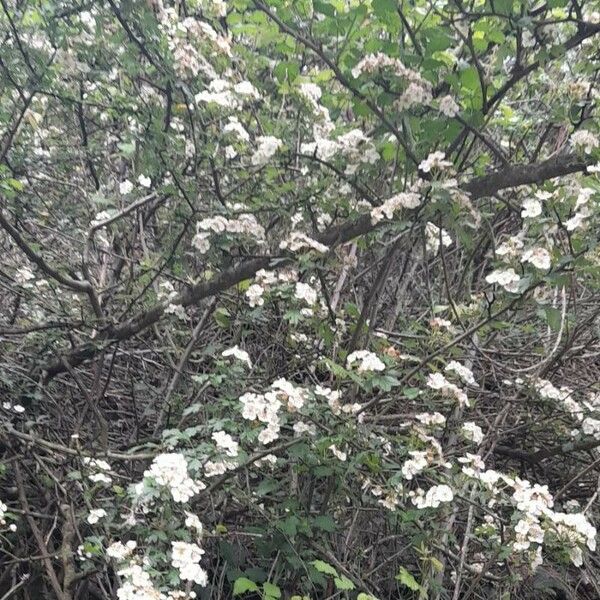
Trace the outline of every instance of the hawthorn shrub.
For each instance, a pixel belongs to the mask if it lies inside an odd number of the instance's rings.
[[[197,598],[295,599],[599,599],[600,566],[596,548],[600,470],[600,308],[598,95],[600,2],[583,0],[413,0],[0,0],[0,306],[0,598],[159,600]]]

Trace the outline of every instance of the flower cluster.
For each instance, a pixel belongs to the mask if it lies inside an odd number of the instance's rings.
[[[352,70],[353,77],[357,78],[366,73],[372,73],[378,70],[389,70],[395,76],[402,79],[407,83],[407,87],[398,101],[398,104],[401,109],[409,108],[410,106],[428,104],[432,98],[432,93],[431,84],[422,78],[417,72],[410,69],[405,66],[400,59],[386,55],[382,53],[366,55]]]
[[[172,548],[172,566],[178,570],[180,579],[184,581],[192,581],[204,587],[208,584],[208,575],[204,569],[198,564],[201,559],[204,552],[197,544],[180,541],[171,542]]]
[[[186,458],[181,453],[165,453],[157,456],[153,461],[149,469],[144,472],[144,477],[153,480],[156,484],[167,487],[172,496],[174,501],[182,503],[186,502],[193,496],[206,487],[203,483],[190,478],[188,474],[188,466]]]
[[[383,204],[371,210],[371,220],[372,224],[375,224],[386,218],[390,220],[393,218],[395,212],[402,208],[409,209],[417,208],[421,203],[421,199],[419,194],[415,192],[403,192],[395,195],[386,200]]]
[[[249,354],[245,351],[240,349],[238,345],[236,345],[231,348],[227,349],[220,354],[224,357],[232,357],[238,360],[247,364],[248,368],[252,368],[252,363],[250,359]]]
[[[360,351],[355,351],[348,355],[346,362],[350,368],[354,363],[358,363],[357,371],[360,373],[381,371],[385,370],[385,364],[378,358],[376,354],[366,350],[358,350]]]
[[[232,219],[227,218],[221,215],[206,218],[196,223],[196,233],[192,240],[192,244],[201,254],[205,254],[210,248],[210,239],[212,234],[225,234],[242,235],[246,236],[257,243],[263,243],[265,235],[264,228],[259,224],[254,215],[247,213],[243,213]]]
[[[95,483],[104,483],[109,484],[112,482],[111,471],[111,467],[109,463],[101,459],[97,459],[88,457],[83,457],[82,460],[83,464],[91,470],[89,471],[95,471],[88,474],[88,478]]]
[[[469,407],[470,403],[466,393],[455,384],[451,383],[440,373],[432,373],[428,375],[427,386],[432,389],[440,392],[442,396],[451,398],[457,401],[459,405]]]

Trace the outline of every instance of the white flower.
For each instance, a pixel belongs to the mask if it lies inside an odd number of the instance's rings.
[[[442,414],[438,412],[432,413],[420,413],[415,415],[415,419],[424,425],[429,426],[440,426],[445,424],[446,418]]]
[[[234,87],[234,91],[238,94],[244,96],[248,96],[257,99],[261,97],[254,85],[248,81],[244,81],[237,83]]]
[[[449,117],[453,117],[457,115],[461,108],[458,105],[450,95],[446,95],[440,100],[438,110],[445,115]]]
[[[225,451],[226,454],[231,457],[235,457],[238,455],[239,445],[230,435],[223,431],[217,431],[212,434],[212,438],[215,442],[218,448]]]
[[[372,224],[376,224],[384,218],[391,219],[393,218],[395,212],[401,208],[413,209],[419,206],[421,202],[420,194],[413,192],[406,192],[397,194],[388,199],[380,206],[376,207],[371,210],[371,220]]]
[[[280,429],[278,425],[269,424],[266,428],[261,431],[258,437],[258,441],[263,445],[267,445],[272,442],[279,438],[279,431]]]
[[[197,232],[193,238],[191,244],[202,254],[206,254],[210,249],[210,234],[206,232]]]
[[[463,436],[467,439],[474,442],[474,443],[479,444],[483,441],[484,436],[481,428],[473,422],[465,422],[461,429]]]
[[[185,510],[186,517],[185,522],[185,526],[191,529],[194,529],[199,536],[201,536],[203,532],[203,526],[198,516]]]
[[[235,468],[235,464],[231,461],[227,460],[218,460],[216,461],[207,461],[203,466],[205,476],[209,478],[224,474],[229,470]]]
[[[428,157],[419,164],[419,168],[422,172],[427,173],[433,169],[437,169],[442,170],[452,166],[452,162],[445,159],[445,153],[438,151],[429,154]]]
[[[345,462],[347,459],[347,453],[339,450],[334,443],[328,447],[332,452],[336,458],[342,462]]]
[[[440,390],[450,385],[450,384],[443,374],[438,372],[429,374],[426,385],[432,389],[436,390]]]
[[[472,371],[470,369],[454,360],[446,364],[445,371],[448,372],[453,372],[457,374],[465,383],[478,387],[478,385],[474,378]]]
[[[225,357],[233,356],[236,359],[246,363],[250,369],[252,368],[252,364],[249,356],[247,352],[240,349],[236,344],[235,346],[226,350],[222,352],[222,356]]]
[[[542,204],[538,199],[534,198],[530,198],[523,201],[522,205],[521,218],[534,218],[542,214]]]
[[[584,224],[584,220],[589,216],[589,212],[586,210],[581,210],[575,214],[572,218],[567,220],[565,224],[567,231],[573,231],[579,228]]]
[[[443,484],[441,485],[433,486],[426,493],[420,488],[415,492],[410,492],[411,499],[418,509],[431,508],[437,508],[442,503],[447,502],[451,502],[454,498],[452,490],[448,485]]]
[[[497,283],[503,287],[509,292],[516,293],[519,288],[520,276],[515,272],[513,268],[509,268],[503,269],[496,270],[486,276],[486,281],[491,284]]]
[[[142,174],[140,174],[138,178],[138,183],[144,188],[150,188],[152,181],[151,183],[151,178],[146,176]]]
[[[271,386],[273,391],[265,394],[265,398],[270,401],[273,399],[276,401],[282,400],[287,403],[287,407],[290,412],[295,412],[301,409],[304,405],[306,398],[306,394],[305,390],[299,387],[295,386],[284,378],[280,378],[273,382]]]
[[[600,420],[590,417],[586,417],[582,423],[582,429],[585,434],[594,436],[596,439],[600,439]]]
[[[297,421],[293,426],[293,430],[296,435],[300,436],[306,433],[307,434],[312,436],[316,435],[316,428],[314,424],[308,424],[302,421]]]
[[[249,141],[250,137],[247,131],[235,116],[230,116],[228,119],[229,122],[224,126],[223,131],[225,134],[230,133],[234,134],[241,140],[245,142]]]
[[[166,453],[156,456],[149,469],[144,472],[144,477],[152,479],[158,484],[169,488],[169,490],[175,502],[186,502],[202,489],[206,486],[200,482],[193,481],[189,476],[187,470],[187,460],[181,453]]]
[[[299,87],[299,91],[301,95],[309,101],[314,108],[316,108],[321,97],[322,93],[321,89],[318,85],[313,83],[308,82],[306,83],[301,83]]]
[[[429,320],[429,325],[434,329],[446,329],[450,331],[454,329],[451,321],[444,319],[440,317],[435,317]]]
[[[209,83],[208,90],[205,90],[195,95],[194,99],[197,104],[204,103],[213,103],[224,108],[236,108],[240,103],[231,90],[231,85],[228,81],[221,79],[215,79]]]
[[[423,451],[410,451],[410,455],[414,458],[405,461],[401,469],[402,474],[406,480],[411,480],[417,474],[421,472],[428,464],[427,456],[427,452]]]
[[[539,269],[546,270],[550,269],[551,265],[551,260],[550,253],[545,249],[540,247],[537,247],[526,250],[522,255],[521,262],[529,262]]]
[[[576,132],[571,135],[571,143],[577,148],[583,149],[586,154],[589,154],[595,149],[599,146],[599,141],[597,136],[589,131],[585,130],[581,130]]]
[[[432,254],[437,254],[440,246],[440,236],[443,247],[449,247],[452,243],[452,239],[447,232],[443,228],[441,229],[432,222],[428,222],[425,227],[426,251]]]
[[[319,253],[325,253],[329,251],[329,249],[326,245],[322,244],[303,233],[296,231],[292,231],[288,238],[282,241],[279,246],[280,249],[288,249],[293,252],[295,252],[304,248],[308,248],[314,250]]]
[[[104,473],[98,473],[94,474],[90,474],[88,477],[92,482],[99,483],[104,483],[108,484],[112,483],[112,478]]]
[[[106,517],[107,514],[105,510],[100,508],[101,509],[94,509],[90,510],[90,512],[87,518],[87,522],[91,524],[96,524],[101,518]]]
[[[267,164],[277,151],[283,144],[281,140],[272,136],[263,136],[257,138],[258,148],[251,158],[251,164],[255,166],[261,166]]]
[[[372,352],[365,350],[359,350],[351,353],[346,360],[348,367],[352,366],[355,362],[360,361],[360,363],[357,369],[359,373],[385,370],[385,364]]]
[[[35,278],[35,276],[31,270],[27,267],[21,267],[16,270],[15,277],[15,281],[20,284],[25,284]]]
[[[132,182],[127,179],[125,180],[119,184],[119,191],[122,195],[126,195],[130,193],[133,190],[134,186]]]
[[[106,550],[106,554],[108,557],[116,559],[118,561],[122,560],[132,553],[132,551],[136,548],[137,544],[135,541],[131,540],[124,544],[120,541],[115,542],[110,545]]]
[[[440,392],[442,396],[451,398],[457,401],[462,406],[470,406],[469,400],[465,392],[456,385],[450,382],[440,373],[431,373],[428,377],[426,385],[432,389]]]
[[[517,237],[510,237],[504,242],[496,249],[496,255],[501,256],[513,257],[517,256],[524,245],[522,241]]]
[[[265,289],[260,285],[255,283],[255,284],[250,285],[248,289],[245,294],[248,300],[250,307],[262,306],[264,304],[264,300],[263,296]]]
[[[25,408],[21,405],[17,404],[12,406],[13,411],[17,413],[21,413],[25,412]]]
[[[179,541],[171,542],[172,548],[172,558],[171,565],[179,570],[179,577],[185,581],[192,581],[202,586],[208,585],[208,576],[206,572],[198,563],[201,559],[204,552],[197,544]]]
[[[310,306],[316,304],[317,300],[317,291],[313,287],[308,284],[301,282],[297,282],[295,285],[295,292],[294,294],[296,299],[303,300]]]

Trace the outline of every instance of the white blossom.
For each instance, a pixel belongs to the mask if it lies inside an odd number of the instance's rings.
[[[225,432],[221,430],[213,433],[211,437],[215,442],[217,446],[220,450],[224,450],[227,455],[231,457],[235,457],[238,455],[239,445],[231,436]]]
[[[144,188],[150,188],[151,186],[151,178],[146,176],[142,174],[140,174],[138,178],[138,183]]]
[[[461,108],[458,105],[450,95],[447,95],[440,99],[438,110],[443,114],[449,117],[453,117],[457,115]]]
[[[497,283],[503,287],[508,291],[514,293],[518,292],[521,277],[515,272],[513,268],[508,268],[506,269],[499,269],[494,271],[486,276],[486,281],[491,284]]]
[[[257,166],[261,166],[267,164],[277,151],[283,144],[281,140],[272,136],[257,137],[258,148],[251,158],[252,165]]]
[[[452,166],[452,162],[445,159],[445,153],[438,151],[428,154],[428,157],[419,164],[419,169],[425,173],[429,173],[433,169],[443,170],[447,168]]]
[[[127,179],[120,183],[119,184],[119,191],[122,195],[126,195],[132,192],[134,187],[134,186],[132,182]]]
[[[540,216],[542,213],[542,203],[538,199],[534,198],[529,198],[523,201],[522,205],[521,218],[534,218]]]
[[[236,359],[247,364],[249,368],[252,368],[252,364],[249,355],[246,351],[242,350],[236,345],[231,348],[227,349],[220,354],[224,357],[232,356]]]
[[[358,370],[359,373],[378,371],[382,371],[385,370],[385,364],[372,352],[365,350],[357,350],[348,355],[346,361],[348,366],[351,367],[355,362],[359,361]]]
[[[483,432],[481,428],[473,422],[465,422],[462,426],[461,431],[464,437],[469,440],[476,444],[480,444],[484,438]]]
[[[87,518],[87,522],[91,524],[96,524],[102,518],[106,517],[107,515],[106,511],[104,509],[100,508],[98,509],[91,509],[89,514]]]
[[[310,285],[306,283],[300,282],[295,283],[295,290],[294,294],[295,298],[299,300],[303,300],[310,306],[316,304],[318,298],[316,290]]]
[[[250,285],[245,294],[248,300],[250,307],[260,306],[264,305],[264,300],[263,295],[265,291],[261,285],[255,283]]]
[[[594,149],[598,148],[600,143],[598,137],[594,134],[587,130],[581,130],[576,132],[571,135],[571,143],[577,148],[583,149],[586,154],[590,154]]]
[[[529,262],[534,266],[539,269],[546,270],[550,269],[551,265],[551,260],[550,253],[545,249],[540,247],[536,247],[527,250],[522,254],[521,262]]]
[[[165,453],[155,457],[149,469],[144,472],[144,477],[154,480],[157,484],[168,488],[175,502],[186,502],[203,488],[204,490],[205,485],[190,478],[187,469],[187,460],[181,453]]]

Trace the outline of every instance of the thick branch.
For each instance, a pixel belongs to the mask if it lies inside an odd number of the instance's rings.
[[[560,155],[542,162],[528,165],[512,166],[473,180],[463,186],[464,190],[470,193],[473,199],[492,195],[500,190],[527,184],[540,183],[545,180],[586,169],[587,162],[573,155]],[[129,339],[160,320],[168,304],[164,302],[157,304],[149,310],[139,313],[129,320],[101,331],[93,342],[75,348],[68,354],[52,362],[45,370],[45,381],[65,371],[64,359],[72,366],[76,366],[95,356],[109,343]],[[216,295],[255,275],[259,269],[279,268],[293,261],[293,257],[286,257],[273,260],[268,257],[259,257],[242,263],[215,276],[209,281],[199,283],[190,287],[170,302],[186,307],[197,304],[202,300]],[[373,231],[378,226],[372,224],[370,214],[365,214],[357,218],[349,220],[322,233],[317,239],[332,249],[355,238]]]
[[[77,280],[64,275],[52,267],[27,244],[18,231],[5,217],[1,210],[0,212],[0,225],[10,236],[29,259],[32,262],[37,265],[40,270],[50,277],[69,288],[79,292],[89,293],[92,288],[90,282]]]
[[[573,173],[584,171],[591,162],[574,154],[558,154],[544,161],[533,164],[510,166],[475,179],[463,186],[464,190],[471,194],[471,198],[478,198],[495,194],[498,190],[532,184],[539,184],[547,180]]]

